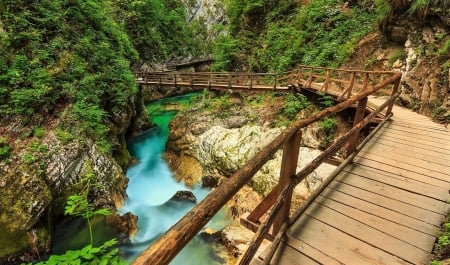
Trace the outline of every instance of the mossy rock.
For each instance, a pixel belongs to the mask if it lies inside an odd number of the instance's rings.
[[[45,182],[26,165],[21,165],[8,173],[4,178],[3,182],[1,183],[0,196],[0,224],[0,259],[8,255],[20,252],[30,246],[30,234],[28,233],[36,224],[52,200],[52,196]],[[43,241],[39,237],[40,233],[36,233],[37,242]]]

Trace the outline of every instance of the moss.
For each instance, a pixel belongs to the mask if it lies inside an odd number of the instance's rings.
[[[21,251],[28,246],[28,239],[27,232],[35,225],[43,211],[52,200],[52,196],[44,180],[40,178],[35,170],[31,166],[23,164],[8,172],[3,178],[4,182],[2,183],[7,189],[4,188],[0,189],[0,205],[8,205],[8,207],[0,207],[0,257],[17,252]]]
[[[9,230],[5,227],[4,226],[0,226],[0,234],[2,235],[0,238],[0,260],[8,256],[28,249],[29,247],[29,243],[28,236],[26,232],[11,234]]]
[[[119,143],[120,145],[118,150],[116,150],[113,152],[113,156],[122,169],[124,170],[128,167],[131,160],[131,156],[127,148],[125,137],[123,135],[119,137]]]

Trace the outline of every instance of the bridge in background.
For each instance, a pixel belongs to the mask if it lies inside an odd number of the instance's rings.
[[[279,150],[283,151],[279,183],[255,210],[240,221],[255,232],[255,236],[246,252],[239,259],[238,264],[424,264],[429,262],[432,248],[441,224],[449,210],[450,168],[450,134],[444,127],[408,110],[397,107],[393,118],[392,108],[399,93],[401,74],[394,72],[379,72],[300,66],[294,70],[282,73],[136,73],[137,82],[146,85],[216,89],[220,90],[298,92],[305,90],[328,94],[336,100],[337,104],[303,120],[294,121],[290,126],[252,158],[226,181],[214,190],[137,258],[134,264],[168,264],[176,255],[204,226],[221,207],[248,182],[257,171]],[[302,137],[301,129],[352,106],[356,107],[353,127],[306,166],[298,171],[297,164]],[[307,200],[291,215],[291,200],[293,189],[327,159],[338,151],[344,151],[346,158]],[[378,125],[361,143],[359,135],[361,129],[374,121],[379,121]],[[258,250],[264,239],[272,240],[269,248]]]

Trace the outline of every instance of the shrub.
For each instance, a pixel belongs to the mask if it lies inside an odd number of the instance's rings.
[[[305,109],[310,108],[311,104],[304,95],[300,94],[288,94],[286,97],[285,108],[284,106],[283,112],[289,119],[293,119],[299,111]]]
[[[2,160],[8,158],[10,156],[12,148],[10,147],[8,143],[7,138],[3,137],[0,137],[0,160]]]
[[[337,122],[335,118],[333,117],[327,117],[325,118],[319,122],[319,126],[325,134],[326,136],[326,140],[329,142],[333,140],[334,134],[337,128]]]

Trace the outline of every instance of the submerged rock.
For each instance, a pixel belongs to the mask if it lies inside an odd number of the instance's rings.
[[[195,203],[197,200],[194,194],[190,191],[177,191],[174,195],[170,200],[171,201],[185,201]]]

